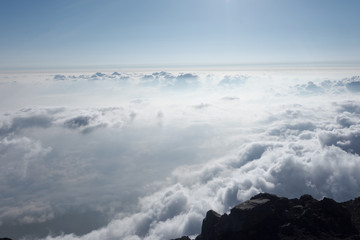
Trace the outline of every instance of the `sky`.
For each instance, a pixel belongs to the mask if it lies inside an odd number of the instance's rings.
[[[328,197],[342,202],[360,196],[360,60],[359,1],[308,0],[296,1],[274,0],[180,0],[125,0],[121,1],[75,0],[29,1],[1,0],[0,8],[0,236],[24,240],[156,240],[167,240],[187,235],[193,237],[200,233],[202,221],[207,211],[211,209],[221,214],[229,212],[232,207],[260,192],[266,192],[297,199],[303,194],[310,194],[317,199]]]
[[[3,0],[0,4],[0,64],[2,70],[17,69],[67,68],[100,66],[133,67],[205,66],[235,65],[248,64],[312,64],[316,63],[337,64],[360,64],[360,39],[358,11],[360,4],[357,0],[338,1],[334,0],[302,1],[277,0],[273,1],[258,0],[254,1],[246,0],[192,0],[172,1],[164,0],[144,1],[140,0],[104,1],[95,0],[33,1]]]

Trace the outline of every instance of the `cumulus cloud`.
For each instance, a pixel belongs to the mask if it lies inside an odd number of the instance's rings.
[[[318,85],[311,81],[305,84],[299,85],[297,87],[300,92],[304,94],[318,94],[323,92],[324,91],[322,87]],[[329,86],[326,84],[321,84],[324,86]]]
[[[75,74],[69,75],[59,74],[53,75],[53,80],[57,81],[61,80],[65,81],[78,81],[76,80],[82,81],[89,80],[87,81],[102,80],[121,80],[123,81],[128,79],[132,77],[132,76],[136,76],[136,74],[128,73],[121,73],[117,72],[109,73],[96,72],[96,73],[88,75],[89,74],[85,74],[73,75]]]
[[[58,74],[54,76],[53,79],[56,80],[65,80],[66,78],[66,76],[64,75]]]
[[[144,74],[141,78],[141,85],[150,86],[160,86],[164,87],[168,89],[175,89],[173,90],[186,89],[191,87],[195,87],[199,84],[198,80],[199,76],[191,73],[182,73],[174,74],[162,71],[160,72],[155,72],[151,74]]]
[[[357,118],[353,116],[353,114],[345,112],[346,113],[340,114],[337,116],[336,117],[336,122],[342,126],[347,128],[353,125],[354,125],[358,124],[358,120]]]
[[[307,83],[299,84],[298,83],[295,87],[300,94],[320,94],[325,92],[329,92],[333,93],[338,94],[349,91],[350,92],[356,93],[360,91],[360,77],[358,76],[352,76],[354,77],[340,79],[338,80],[326,80],[319,82],[308,81]]]
[[[346,129],[336,129],[332,131],[323,132],[319,135],[319,139],[322,145],[330,146],[333,145],[338,147],[344,150],[345,151],[360,154],[360,147],[358,143],[359,143],[360,137],[360,130],[357,125],[356,127],[351,127],[345,130]]]
[[[223,86],[232,87],[244,84],[249,77],[250,76],[240,75],[225,75],[222,80],[218,83],[219,86]]]
[[[198,84],[198,76],[194,74],[188,73],[184,73],[177,75],[171,87],[173,87],[176,89],[180,89],[192,87],[196,87]]]
[[[36,127],[45,128],[50,127],[52,121],[51,117],[44,115],[37,115],[33,116],[26,116],[20,117],[22,116],[15,117],[9,122],[4,121],[1,125],[0,130],[0,136],[5,135],[18,130],[26,128],[32,128]]]
[[[137,83],[143,86],[157,86],[159,85],[165,87],[184,88],[198,84],[199,76],[195,74],[191,73],[172,73],[161,71],[162,72],[146,73],[136,73],[120,72],[107,73],[97,72],[91,75],[83,75],[85,74],[77,75],[69,75],[57,74],[53,76],[54,80],[112,80],[122,80],[122,81],[130,79],[135,80],[131,83],[135,84]]]
[[[282,135],[298,135],[303,132],[306,131],[312,131],[317,127],[311,122],[297,122],[299,123],[295,123],[280,125],[275,128],[274,128],[269,131],[269,135],[279,136]]]
[[[38,108],[34,109],[27,109],[16,112],[11,115],[4,115],[0,124],[0,136],[6,137],[12,134],[20,133],[26,129],[41,128],[49,128],[52,126],[63,127],[68,129],[84,131],[90,131],[97,128],[110,126],[111,127],[121,127],[124,125],[128,124],[135,119],[136,115],[131,109],[127,110],[120,108],[100,108],[80,109],[50,108]]]
[[[348,101],[340,103],[335,103],[335,106],[338,106],[338,112],[347,112],[351,113],[360,114],[360,106],[359,102],[353,101]]]
[[[64,124],[66,127],[70,128],[75,129],[80,127],[89,125],[90,119],[90,117],[88,116],[79,116],[65,121]]]
[[[107,127],[108,123],[101,122],[97,122],[96,120],[96,116],[92,117],[88,116],[78,116],[73,118],[72,118],[65,121],[64,124],[65,127],[71,129],[81,129],[81,132],[85,134],[89,133],[97,129]],[[134,119],[134,115],[131,115],[134,113],[130,113],[129,117],[129,121],[131,121]]]
[[[360,76],[354,76],[348,79],[344,79],[343,82],[344,82],[347,89],[352,92],[360,92]]]
[[[194,74],[188,73],[183,73],[179,75],[175,78],[178,80],[194,80],[198,79],[198,76]]]

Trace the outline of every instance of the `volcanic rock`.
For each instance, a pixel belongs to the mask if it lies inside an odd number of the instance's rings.
[[[189,238],[190,237],[184,236],[180,238],[172,239],[173,240],[192,240]],[[1,239],[0,238],[0,240],[1,240]]]
[[[342,203],[339,203],[329,198],[325,198],[319,201],[308,195],[304,195],[297,199],[290,199],[266,193],[261,193],[238,205],[231,209],[230,213],[221,215],[211,210],[208,211],[202,225],[201,233],[195,240],[271,240],[275,239],[286,240],[336,239],[360,240],[359,229],[360,231],[360,198]],[[189,240],[186,238],[181,238],[181,240]]]

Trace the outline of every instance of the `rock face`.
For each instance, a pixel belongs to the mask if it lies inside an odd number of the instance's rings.
[[[351,215],[351,218],[353,223],[359,232],[360,234],[360,197],[357,198],[343,203],[341,204],[348,210]]]
[[[183,237],[175,239],[172,240],[191,240],[189,237],[185,236],[183,236]],[[0,238],[0,240],[1,240],[1,239]]]
[[[304,195],[297,199],[288,199],[265,193],[261,193],[242,203],[234,207],[229,214],[220,215],[212,210],[208,211],[202,225],[201,233],[195,240],[263,240],[282,239],[286,240],[319,239],[337,239],[360,240],[359,229],[360,231],[360,198],[342,203],[338,203],[332,199],[326,198],[320,201],[313,198],[309,195]]]

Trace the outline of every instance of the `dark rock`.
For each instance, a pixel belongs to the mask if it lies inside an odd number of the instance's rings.
[[[172,239],[173,240],[192,240],[189,238],[190,237],[184,236],[180,238]],[[1,239],[0,238],[0,240],[1,240]]]
[[[282,240],[322,239],[345,239],[360,240],[359,229],[360,231],[360,198],[343,203],[339,203],[331,199],[327,198],[319,201],[308,195],[301,196],[300,199],[289,199],[266,193],[261,193],[242,203],[231,209],[230,214],[225,214],[221,216],[215,212],[210,210],[203,221],[201,233],[195,240],[267,240],[278,239]]]
[[[360,233],[360,197],[357,198],[343,203],[342,204],[349,212],[351,216],[352,221],[354,225]]]
[[[215,238],[215,227],[218,223],[220,219],[221,215],[212,210],[209,210],[206,215],[205,219],[203,220],[201,232],[204,234],[195,239],[199,240],[206,239],[210,240],[214,240]]]

